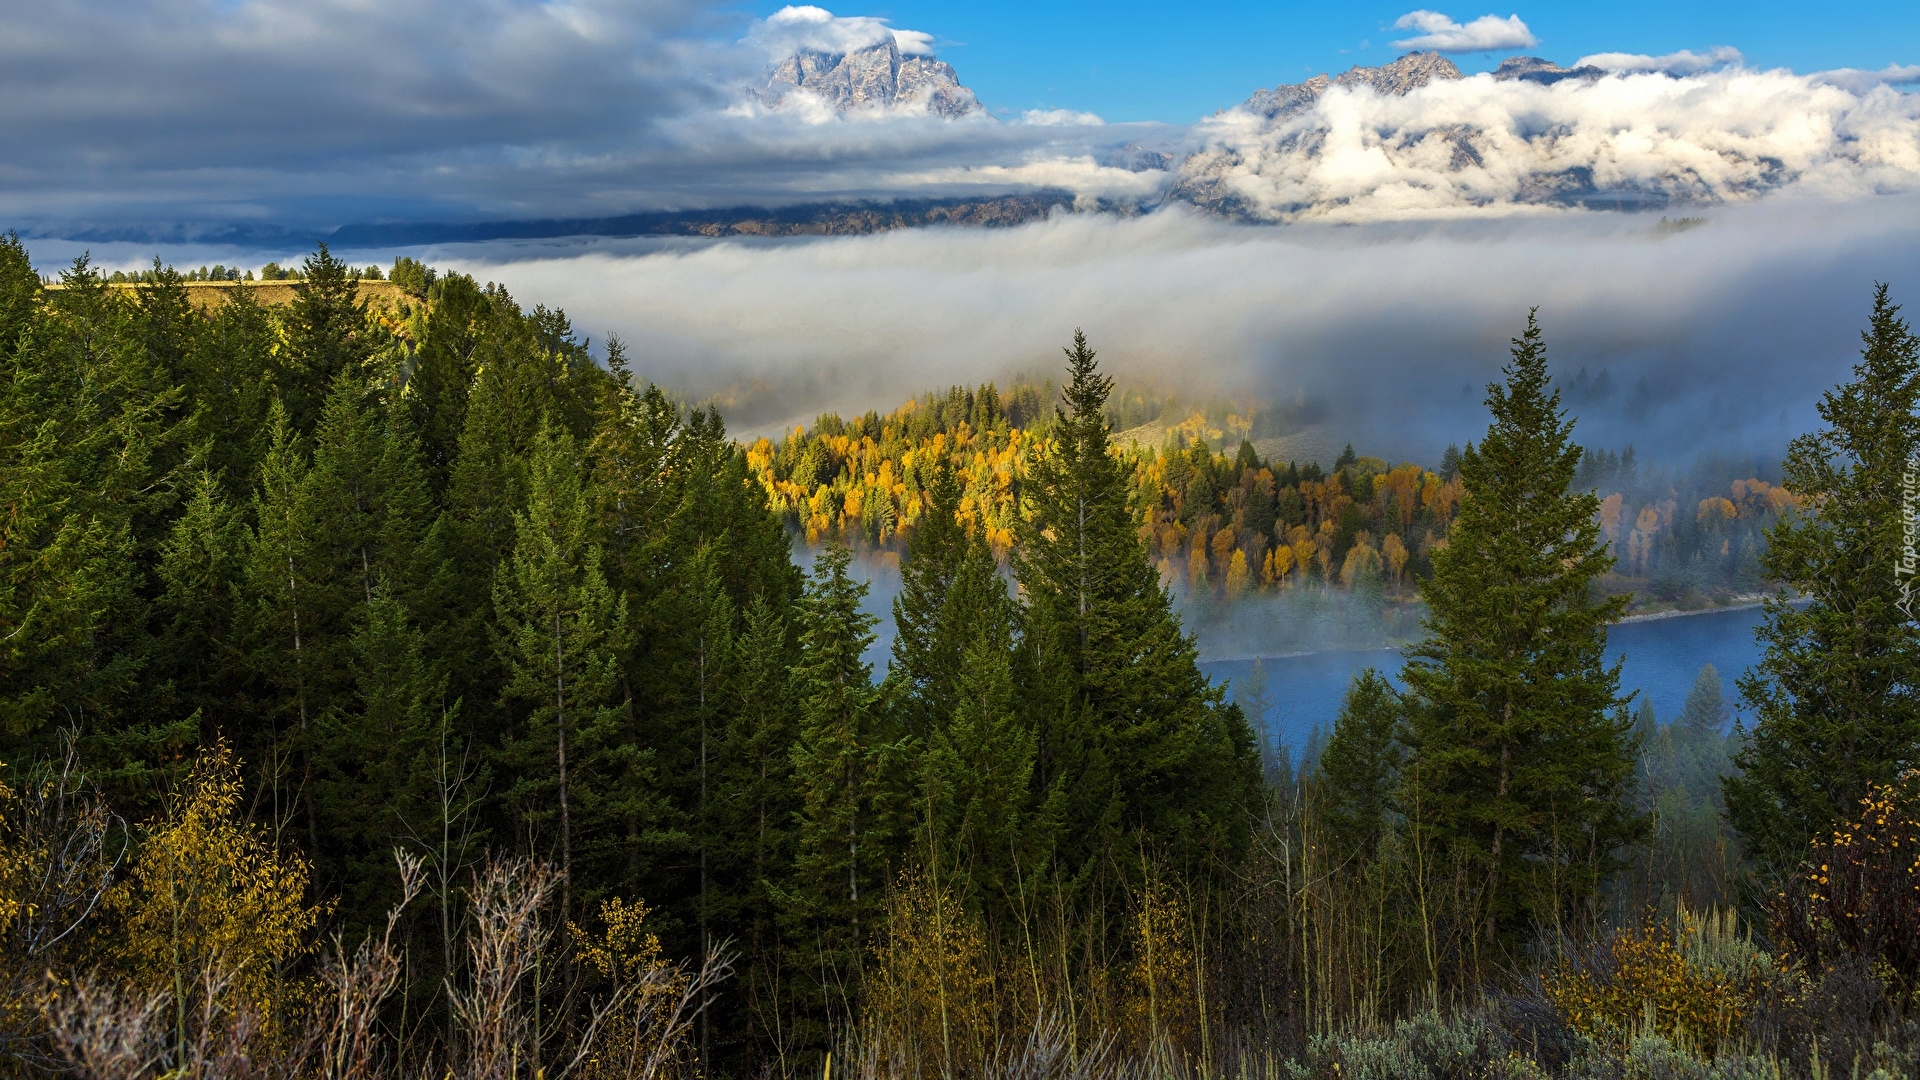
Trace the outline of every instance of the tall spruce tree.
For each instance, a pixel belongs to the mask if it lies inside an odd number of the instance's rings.
[[[780,898],[791,944],[792,968],[805,973],[814,1007],[845,1022],[868,936],[872,935],[912,801],[906,774],[907,748],[887,725],[887,715],[863,654],[872,645],[875,618],[860,609],[868,587],[848,574],[851,552],[836,543],[818,554],[801,606],[800,660],[792,675],[802,714],[791,761],[801,801],[796,857],[791,883]]]
[[[234,289],[230,297],[206,317],[206,331],[195,336],[184,387],[191,406],[183,442],[203,456],[202,464],[221,480],[234,504],[242,504],[250,497],[259,463],[266,451],[269,428],[267,418],[273,397],[273,355],[277,334],[272,315],[247,289]]]
[[[1920,450],[1920,344],[1880,284],[1854,379],[1827,392],[1817,408],[1826,427],[1793,440],[1784,467],[1784,485],[1802,500],[1803,512],[1786,516],[1770,529],[1762,565],[1768,577],[1810,602],[1798,607],[1784,595],[1767,601],[1761,661],[1740,681],[1740,692],[1756,716],[1736,758],[1741,771],[1724,788],[1729,816],[1764,865],[1782,870],[1801,858],[1808,840],[1854,811],[1870,784],[1886,782],[1915,762],[1920,740],[1920,608],[1909,522],[1915,509],[1915,456]]]
[[[0,360],[11,360],[34,317],[42,294],[41,279],[32,267],[30,258],[16,231],[10,230],[0,240]]]
[[[395,847],[419,842],[410,825],[431,819],[435,794],[432,781],[445,699],[445,679],[429,662],[423,633],[393,590],[382,580],[359,613],[348,647],[353,688],[350,699],[324,716],[319,725],[319,761],[313,794],[323,828],[323,851],[314,853],[323,888],[339,897],[335,919],[354,934],[371,930],[396,901],[398,884],[386,870]]]
[[[0,496],[8,510],[0,531],[0,708],[0,723],[29,739],[7,750],[18,761],[54,751],[52,737],[61,727],[81,733],[83,740],[120,739],[126,728],[164,723],[138,714],[150,655],[147,581],[177,499],[174,484],[176,408],[181,396],[136,336],[133,304],[106,285],[84,255],[62,274],[60,290],[42,293],[5,369],[4,404],[0,406]],[[129,762],[115,749],[96,768],[118,770]]]
[[[1040,861],[1051,839],[1035,808],[1031,790],[1037,752],[1035,730],[1015,702],[1013,609],[991,548],[976,535],[968,542],[943,615],[947,635],[965,641],[953,680],[950,712],[929,727],[923,761],[922,836],[915,837],[919,860],[955,888],[992,928],[1010,929],[1022,892],[1039,880]]]
[[[1183,632],[1129,513],[1129,473],[1113,452],[1105,404],[1113,383],[1099,372],[1083,332],[1066,351],[1069,379],[1049,433],[1051,439],[1024,492],[1031,514],[1021,531],[1014,569],[1025,594],[1022,697],[1034,710],[1040,782],[1061,830],[1058,852],[1070,877],[1096,865],[1137,865],[1138,859],[1120,857],[1140,840],[1176,866],[1193,868],[1231,857],[1245,845],[1259,788],[1257,751],[1243,714],[1199,673],[1195,643]]]
[[[1338,858],[1372,858],[1385,828],[1400,765],[1400,728],[1405,711],[1398,692],[1376,670],[1369,668],[1354,676],[1331,734],[1318,759],[1316,805],[1329,849]]]
[[[733,698],[717,761],[713,825],[718,841],[713,873],[719,894],[708,906],[713,923],[734,935],[741,951],[743,985],[736,998],[744,1013],[743,1036],[764,1046],[776,1046],[788,1026],[784,960],[778,924],[778,884],[786,882],[795,853],[796,823],[801,809],[792,772],[800,716],[791,680],[796,646],[788,623],[765,599],[756,597],[744,612],[734,646],[734,677],[729,688]]]
[[[571,906],[577,833],[599,846],[606,838],[605,825],[619,821],[630,800],[646,800],[648,753],[617,739],[618,661],[627,633],[627,604],[602,575],[602,550],[594,540],[577,447],[571,435],[542,425],[535,436],[527,469],[527,506],[514,515],[516,543],[494,583],[494,599],[502,658],[510,674],[502,697],[526,710],[505,753],[518,777],[508,799],[518,806],[530,833],[551,849],[569,880],[563,884],[563,909]]]
[[[1596,496],[1568,490],[1581,457],[1550,381],[1545,344],[1532,312],[1499,384],[1489,385],[1487,404],[1494,420],[1481,442],[1460,454],[1464,496],[1446,547],[1435,552],[1433,576],[1424,586],[1427,637],[1412,650],[1403,674],[1410,696],[1410,755],[1403,772],[1399,801],[1420,841],[1450,855],[1469,876],[1468,920],[1476,946],[1511,947],[1529,926],[1558,926],[1591,899],[1614,865],[1616,851],[1639,836],[1642,823],[1630,809],[1632,761],[1617,667],[1605,663],[1606,626],[1625,608],[1625,597],[1595,602],[1588,586],[1613,564],[1599,533]]]
[[[324,242],[303,264],[304,278],[295,287],[295,299],[283,314],[284,345],[276,383],[296,431],[306,435],[317,423],[326,398],[336,378],[343,373],[357,373],[375,351],[365,303],[357,298],[357,286],[347,265],[331,255]]]
[[[415,429],[419,432],[435,491],[445,490],[465,423],[468,396],[475,372],[475,355],[481,331],[490,312],[488,299],[471,277],[455,273],[436,280],[429,289],[431,297],[407,386],[406,404]]]
[[[205,470],[193,478],[192,492],[162,545],[158,573],[162,591],[156,602],[157,642],[155,676],[168,684],[177,714],[200,714],[206,732],[238,728],[243,717],[252,712],[245,665],[243,581],[250,537],[242,513],[230,504],[220,483]]]
[[[407,607],[417,607],[439,571],[436,549],[423,547],[435,513],[424,461],[405,412],[386,409],[375,387],[353,373],[336,378],[314,434],[313,466],[307,479],[315,521],[314,534],[339,607],[370,604],[376,584],[385,581]]]
[[[929,501],[910,536],[901,570],[902,586],[893,603],[895,630],[888,679],[897,686],[895,701],[907,730],[923,737],[953,713],[962,651],[969,645],[968,629],[957,628],[954,620],[943,617],[953,596],[955,579],[968,549],[968,538],[958,519],[961,491],[950,465],[941,462],[929,487]]]

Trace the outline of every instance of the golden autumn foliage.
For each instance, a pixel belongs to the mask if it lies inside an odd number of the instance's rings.
[[[1909,769],[1890,783],[1872,785],[1859,804],[1858,814],[1811,841],[1804,864],[1768,902],[1771,927],[1783,960],[1812,977],[1850,958],[1869,965],[1891,996],[1906,1003],[1920,998],[1920,773]]]
[[[1387,586],[1377,596],[1389,606],[1414,602],[1435,551],[1443,548],[1464,494],[1462,478],[1372,457],[1343,457],[1329,473],[1320,464],[1262,460],[1250,445],[1227,453],[1241,434],[1199,422],[1152,426],[1162,445],[1122,438],[1116,451],[1132,474],[1133,508],[1142,541],[1168,588],[1230,602],[1311,583],[1322,589]],[[989,386],[914,399],[893,412],[843,419],[834,415],[744,447],[748,472],[791,528],[811,546],[833,539],[872,551],[900,553],[930,504],[931,478],[939,468],[952,468],[963,492],[958,515],[966,529],[979,529],[1002,559],[1009,555],[1022,519],[1021,485],[1050,450],[1051,403],[1029,386],[1002,393]],[[1692,588],[1687,605],[1720,602],[1761,588],[1755,567],[1761,529],[1801,504],[1789,491],[1757,478],[1700,482],[1649,469],[1639,480],[1630,469],[1588,476],[1600,488],[1600,529],[1618,560],[1610,587],[1670,603]],[[1236,557],[1245,562],[1245,576],[1234,573]]]
[[[1355,538],[1343,561],[1340,577],[1340,582],[1350,588],[1370,577],[1377,578],[1381,564],[1380,554],[1372,545],[1371,537],[1363,532]]]
[[[1286,545],[1275,545],[1266,555],[1263,566],[1262,583],[1270,587],[1285,585],[1294,565],[1294,556],[1292,548]]]
[[[160,815],[146,824],[139,853],[127,878],[108,895],[107,908],[121,919],[123,939],[116,954],[140,983],[183,1000],[210,973],[218,973],[235,1005],[245,1006],[262,1018],[270,1017],[284,988],[277,984],[282,964],[307,952],[320,909],[305,902],[310,872],[305,858],[293,852],[275,850],[264,830],[236,819],[241,797],[241,776],[227,744],[218,742],[196,762],[184,785]]]
[[[898,546],[929,505],[933,468],[943,464],[954,469],[963,491],[959,517],[969,529],[979,529],[1001,554],[1011,547],[1017,516],[1015,488],[1046,449],[1043,438],[1003,422],[978,430],[963,420],[951,431],[937,431],[916,441],[907,432],[919,403],[912,402],[888,416],[841,426],[837,419],[810,432],[797,427],[778,443],[762,437],[745,449],[749,472],[767,492],[770,503],[815,545],[833,536],[848,542],[860,537],[877,546]]]
[[[874,962],[865,982],[867,1037],[906,1056],[893,1066],[909,1076],[946,1077],[954,1075],[958,1064],[980,1060],[992,1044],[996,1018],[995,979],[984,932],[953,890],[922,870],[903,873],[888,898],[887,928],[876,943]]]
[[[1383,539],[1381,546],[1381,554],[1387,564],[1395,587],[1399,585],[1410,555],[1399,535],[1390,533]]]
[[[25,886],[36,865],[42,861],[41,855],[14,826],[21,818],[21,801],[17,793],[4,783],[0,783],[0,941],[11,935],[24,909]],[[38,1011],[37,1004],[21,995],[9,995],[6,1001],[0,1001],[0,1034],[28,1030]]]
[[[1244,550],[1234,549],[1231,554],[1225,584],[1227,596],[1232,599],[1237,599],[1245,595],[1249,590],[1252,579]]]
[[[30,872],[34,854],[14,834],[15,830],[8,828],[0,832],[0,937],[10,934],[22,910],[23,881]],[[18,820],[21,812],[17,793],[4,782],[0,782],[0,823],[9,824]]]
[[[1193,941],[1187,907],[1178,903],[1163,880],[1152,879],[1137,893],[1131,938],[1132,955],[1124,1011],[1126,1025],[1140,1046],[1163,1041],[1177,1047],[1193,1050],[1201,1016]]]
[[[1694,914],[1681,905],[1676,923],[1650,919],[1641,925],[1613,931],[1599,962],[1581,967],[1566,965],[1545,980],[1546,993],[1573,1030],[1597,1041],[1622,1043],[1639,1034],[1654,1034],[1713,1056],[1739,1035],[1759,993],[1760,953],[1739,936],[1733,913]]]
[[[1698,506],[1697,517],[1703,521],[1711,520],[1717,518],[1724,520],[1737,517],[1737,511],[1732,502],[1724,497],[1711,497],[1700,501]]]
[[[675,1054],[677,1040],[685,1023],[677,1006],[687,998],[693,977],[666,959],[660,942],[647,920],[652,911],[645,903],[614,898],[601,902],[598,912],[601,929],[596,935],[569,921],[568,934],[578,960],[607,983],[622,1004],[610,1014],[595,1050],[583,1064],[586,1077],[622,1078],[646,1075],[649,1061],[655,1064]]]

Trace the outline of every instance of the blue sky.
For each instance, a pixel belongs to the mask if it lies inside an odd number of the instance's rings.
[[[1233,2],[1187,6],[1124,0],[966,0],[884,0],[864,7],[824,4],[837,15],[886,17],[897,28],[931,32],[943,57],[995,112],[1058,107],[1096,112],[1109,121],[1150,120],[1183,123],[1244,99],[1252,90],[1358,64],[1380,64],[1400,54],[1390,42],[1409,36],[1391,25],[1415,6]],[[1433,6],[1462,23],[1485,14],[1519,15],[1541,42],[1531,52],[1562,63],[1599,52],[1665,53],[1723,46],[1738,48],[1751,65],[1807,71],[1920,63],[1920,3],[1853,0],[1816,4],[1764,0],[1682,3],[1618,0],[1612,3],[1535,4],[1520,8]],[[1454,57],[1468,71],[1491,68],[1505,53]],[[752,9],[762,17],[784,5],[762,2]]]

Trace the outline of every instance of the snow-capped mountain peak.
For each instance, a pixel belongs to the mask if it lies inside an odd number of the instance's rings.
[[[957,118],[985,112],[972,91],[961,85],[952,66],[927,54],[903,52],[897,39],[891,35],[874,44],[841,52],[805,48],[772,65],[764,84],[753,91],[755,97],[769,106],[777,106],[800,93],[810,94],[842,114],[866,109],[890,112],[923,111],[939,117]]]

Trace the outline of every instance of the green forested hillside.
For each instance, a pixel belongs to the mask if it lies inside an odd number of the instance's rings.
[[[5,532],[0,541],[0,757],[17,792],[69,759],[131,832],[140,867],[187,798],[242,821],[306,887],[280,898],[291,924],[357,941],[403,896],[393,851],[421,861],[426,891],[396,931],[407,962],[397,1009],[451,1024],[476,875],[492,856],[527,855],[558,873],[548,925],[593,929],[639,901],[665,956],[695,961],[727,942],[738,972],[703,1024],[700,1053],[712,1071],[747,1076],[773,1063],[816,1060],[864,997],[860,981],[903,873],[925,871],[979,929],[994,965],[1043,940],[1062,965],[1048,979],[1085,989],[1089,1023],[1129,1007],[1131,991],[1107,978],[1125,952],[1124,897],[1150,879],[1215,890],[1242,851],[1260,798],[1254,749],[1241,713],[1203,680],[1128,519],[1126,480],[1105,451],[1100,381],[1079,370],[1084,451],[1028,487],[1036,505],[1097,505],[1100,556],[1134,570],[1061,600],[1065,572],[1004,531],[989,537],[946,503],[955,539],[915,563],[924,574],[973,576],[962,606],[932,579],[903,599],[946,678],[929,682],[910,656],[880,685],[860,658],[870,631],[842,553],[827,552],[804,577],[783,522],[715,412],[688,412],[630,374],[617,341],[598,365],[563,317],[457,275],[440,276],[404,306],[369,314],[348,269],[323,251],[306,261],[293,302],[269,310],[243,293],[202,313],[166,270],[129,289],[109,287],[82,259],[44,290],[17,241],[0,246]],[[110,941],[152,933],[158,900],[130,895],[65,946],[139,982],[144,969]],[[570,960],[532,993],[569,1025],[596,981]],[[312,943],[294,932],[242,960],[294,975],[310,962]],[[995,568],[992,541],[1034,553],[1017,606]],[[292,1009],[297,986],[276,978],[253,989],[260,1009]],[[1063,510],[1047,544],[1070,543]],[[1100,661],[1080,631],[1095,623]]]

